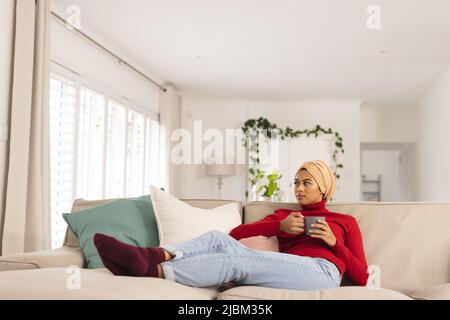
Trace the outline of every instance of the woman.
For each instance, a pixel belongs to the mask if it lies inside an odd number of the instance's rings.
[[[310,290],[339,287],[344,272],[355,285],[365,286],[367,282],[367,267],[360,230],[355,219],[348,215],[328,211],[325,207],[326,202],[332,197],[335,189],[335,175],[325,162],[318,160],[304,163],[295,176],[295,195],[301,207],[300,212],[286,209],[280,209],[258,221],[236,227],[228,235],[217,231],[211,231],[191,240],[176,245],[148,248],[138,247],[126,244],[106,235],[98,234],[94,235],[94,242],[105,266],[115,275],[155,277],[163,278],[194,287],[206,287],[233,282],[240,285],[254,285],[268,287],[301,290]],[[240,239],[259,235],[278,237],[280,252],[270,252],[250,249],[238,242]],[[311,236],[305,235],[304,216],[322,216],[326,219],[312,225]]]

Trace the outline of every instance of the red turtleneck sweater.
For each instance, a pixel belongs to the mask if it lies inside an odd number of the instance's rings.
[[[326,220],[337,240],[335,246],[330,247],[321,239],[303,235],[296,235],[285,233],[280,230],[280,222],[286,218],[291,212],[299,211],[300,210],[280,209],[260,220],[252,223],[240,225],[232,230],[229,235],[238,240],[245,238],[261,235],[269,237],[272,236],[278,236],[280,252],[298,255],[325,259],[335,264],[341,273],[341,277],[345,272],[348,277],[355,285],[362,286],[366,286],[368,278],[367,266],[361,233],[355,218],[349,215],[331,212],[325,208],[326,201],[325,200],[318,203],[301,207],[300,211],[304,217],[313,216],[324,216]]]

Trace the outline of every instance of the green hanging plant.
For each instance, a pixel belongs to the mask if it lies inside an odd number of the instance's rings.
[[[332,156],[332,163],[331,165],[337,179],[341,178],[338,171],[344,167],[342,163],[338,163],[337,157],[340,152],[344,155],[343,140],[340,134],[330,128],[325,129],[318,125],[311,129],[299,130],[294,130],[288,126],[283,130],[275,124],[269,122],[266,118],[261,117],[257,119],[250,119],[245,122],[243,127],[241,128],[245,136],[243,140],[244,147],[248,148],[248,143],[251,142],[249,150],[249,160],[253,163],[260,164],[258,136],[262,132],[266,140],[279,137],[282,141],[288,138],[297,138],[303,136],[310,137],[312,134],[316,139],[320,135],[332,135],[334,142],[334,150]],[[249,168],[249,181],[252,187],[261,179],[261,170],[252,168]],[[248,198],[248,191],[246,191],[246,195]],[[265,192],[268,193],[268,187]]]

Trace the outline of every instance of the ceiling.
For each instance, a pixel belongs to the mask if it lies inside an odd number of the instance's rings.
[[[450,62],[450,0],[376,0],[381,10],[381,30],[369,30],[365,24],[369,16],[366,10],[374,1],[353,0],[158,0],[53,0],[54,9],[63,15],[67,6],[74,4],[81,8],[82,28],[92,30],[160,79],[172,83],[183,93],[217,98],[236,99],[325,99],[359,99],[368,105],[384,107],[397,106],[414,106],[423,95],[436,77]]]

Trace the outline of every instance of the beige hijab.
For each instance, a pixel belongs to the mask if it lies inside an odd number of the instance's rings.
[[[324,161],[320,160],[316,160],[310,161],[304,163],[297,171],[296,176],[297,176],[299,172],[303,169],[310,173],[313,177],[318,185],[319,189],[324,196],[324,200],[325,198],[327,202],[331,199],[334,193],[336,185],[336,180],[334,172],[331,169]]]

